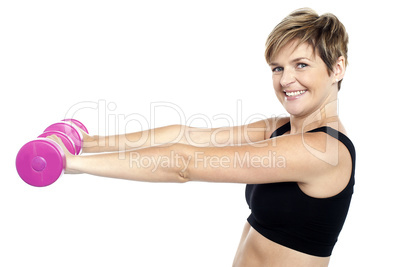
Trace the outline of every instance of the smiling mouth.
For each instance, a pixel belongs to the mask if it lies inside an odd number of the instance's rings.
[[[284,91],[285,95],[289,97],[298,96],[303,94],[307,91],[305,90],[302,90],[298,91],[294,91],[290,92]]]

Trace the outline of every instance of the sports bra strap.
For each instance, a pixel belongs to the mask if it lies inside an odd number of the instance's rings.
[[[356,155],[355,148],[352,142],[347,136],[340,132],[332,128],[327,126],[323,126],[309,131],[307,132],[324,132],[343,143],[347,148],[352,158],[353,165],[355,165],[355,159]],[[272,138],[280,136],[289,131],[291,127],[290,122],[288,122],[277,129],[271,134],[270,138]]]
[[[332,128],[327,126],[323,126],[309,131],[307,132],[324,132],[343,143],[349,151],[350,155],[351,155],[353,164],[355,163],[355,159],[356,155],[355,148],[352,142],[347,136],[340,132]]]
[[[289,122],[283,125],[277,129],[271,134],[270,138],[271,138],[275,137],[280,136],[289,131],[290,131],[291,126],[290,124],[290,120]]]

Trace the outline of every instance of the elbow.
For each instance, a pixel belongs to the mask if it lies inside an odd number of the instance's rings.
[[[190,181],[189,169],[192,161],[191,150],[192,152],[192,147],[184,144],[176,143],[172,144],[148,148],[151,153],[147,155],[140,155],[139,152],[129,152],[140,156],[135,157],[136,166],[140,166],[143,167],[147,174],[148,178],[143,180],[154,182],[183,183]]]
[[[191,180],[187,174],[187,171],[179,171],[176,177],[178,178],[176,178],[178,182],[179,183],[185,183],[191,181]]]
[[[191,181],[188,171],[188,170],[180,168],[181,167],[176,167],[172,168],[168,168],[170,169],[166,172],[165,170],[164,174],[160,175],[164,178],[160,179],[156,179],[156,181],[174,183],[185,183]]]
[[[192,163],[192,157],[186,154],[185,155],[181,155],[181,164],[177,164],[178,168],[176,172],[176,176],[179,183],[185,183],[191,181],[190,172],[189,172],[191,161]]]
[[[175,176],[176,180],[180,183],[185,183],[191,181],[190,169],[191,169],[192,164],[193,160],[192,151],[192,146],[179,144],[177,146],[178,150],[176,151],[178,152],[176,156],[174,161],[175,163],[175,169],[174,167]]]

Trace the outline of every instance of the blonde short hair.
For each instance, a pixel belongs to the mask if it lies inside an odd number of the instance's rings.
[[[299,44],[306,43],[312,46],[314,52],[318,51],[318,54],[327,66],[328,74],[330,75],[337,60],[340,56],[344,56],[345,60],[345,66],[347,65],[348,39],[348,35],[344,26],[334,14],[327,13],[320,16],[313,10],[309,8],[302,8],[294,11],[282,20],[273,30],[268,37],[266,43],[265,57],[268,64],[275,57],[282,47],[291,41],[298,40]],[[338,90],[340,89],[341,81],[338,81]]]

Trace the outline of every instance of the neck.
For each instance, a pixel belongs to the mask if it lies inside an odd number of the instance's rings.
[[[301,133],[306,132],[319,127],[324,126],[329,126],[339,121],[338,114],[338,102],[339,101],[335,100],[331,102],[318,109],[312,113],[308,115],[304,116],[296,116],[290,115],[291,130],[291,134]]]

